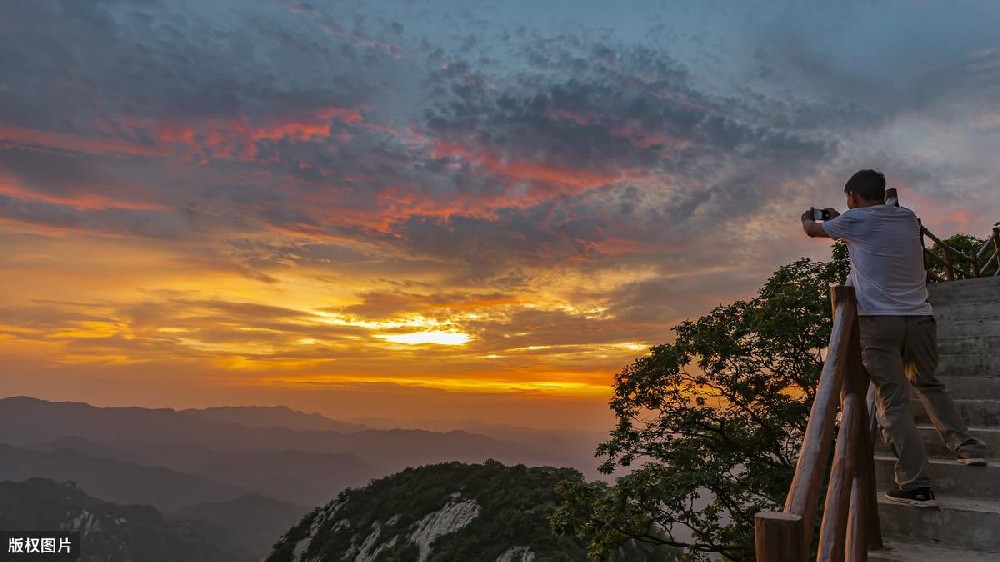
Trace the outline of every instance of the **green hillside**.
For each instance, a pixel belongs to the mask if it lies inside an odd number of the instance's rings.
[[[291,562],[300,560],[431,561],[582,561],[587,559],[583,542],[572,537],[557,537],[551,533],[548,520],[558,504],[552,488],[562,480],[582,480],[582,475],[574,469],[528,468],[523,465],[508,467],[494,460],[481,464],[446,463],[407,469],[391,476],[374,481],[368,487],[346,490],[326,506],[315,509],[277,542],[268,562]],[[632,544],[627,555],[629,560],[665,561],[674,559],[673,552],[665,549],[653,550]]]

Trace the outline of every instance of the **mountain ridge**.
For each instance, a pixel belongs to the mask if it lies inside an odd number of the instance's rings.
[[[357,562],[389,561],[466,560],[510,562],[529,562],[535,560],[586,561],[586,543],[577,537],[555,536],[550,529],[549,520],[559,502],[553,487],[564,480],[579,481],[584,477],[580,472],[570,468],[506,466],[494,459],[481,464],[441,463],[408,469],[373,481],[363,488],[346,490],[328,503],[311,511],[277,541],[265,562],[297,562],[351,559]],[[613,561],[662,562],[675,561],[677,550],[631,543],[619,551]]]
[[[249,562],[259,559],[211,524],[188,520],[169,520],[153,507],[146,505],[121,505],[92,497],[72,483],[37,477],[20,482],[0,481],[0,529],[76,530],[81,532],[81,562],[94,562],[110,560],[140,560],[144,562]]]

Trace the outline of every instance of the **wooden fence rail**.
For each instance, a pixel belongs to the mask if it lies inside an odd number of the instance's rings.
[[[831,288],[833,323],[827,357],[819,383],[793,479],[782,512],[761,512],[755,516],[755,544],[757,560],[763,562],[801,562],[807,559],[813,537],[821,487],[829,458],[838,407],[842,413],[820,532],[817,561],[867,561],[867,550],[882,547],[876,500],[872,433],[867,402],[869,381],[861,362],[856,296],[853,287],[838,286]]]
[[[959,250],[936,236],[921,224],[921,242],[923,247],[925,268],[929,282],[940,282],[988,276],[1000,276],[1000,223],[994,226],[990,235],[984,243],[974,254],[968,254]],[[930,239],[944,256],[940,256],[927,247],[924,238]],[[934,272],[932,268],[933,263],[944,266],[944,277]]]

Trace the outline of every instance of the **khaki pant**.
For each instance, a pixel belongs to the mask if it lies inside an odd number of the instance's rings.
[[[895,468],[896,484],[904,490],[930,486],[931,482],[928,472],[928,459],[914,420],[907,407],[910,397],[910,384],[915,389],[939,434],[949,449],[956,452],[961,449],[979,453],[983,451],[985,443],[971,437],[966,426],[944,386],[934,375],[938,362],[936,323],[933,316],[859,316],[859,322],[863,362],[876,388],[877,418],[883,430],[883,434],[898,456]]]

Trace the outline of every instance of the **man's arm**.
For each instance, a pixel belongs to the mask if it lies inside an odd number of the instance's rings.
[[[820,237],[831,238],[829,236],[821,224],[813,220],[812,215],[812,211],[811,209],[804,212],[801,217],[801,220],[804,232],[810,237]],[[829,212],[831,220],[839,216],[839,212],[831,208],[824,209]]]

